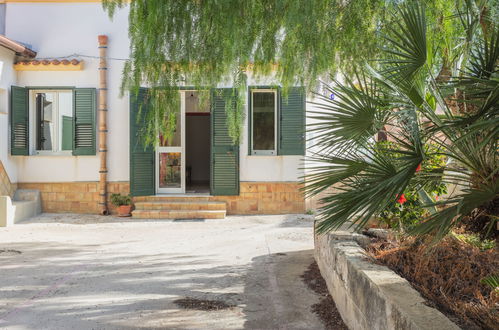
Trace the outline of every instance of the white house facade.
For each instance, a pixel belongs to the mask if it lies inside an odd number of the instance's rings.
[[[119,11],[110,19],[99,1],[37,1],[8,0],[0,2],[5,40],[26,49],[24,53],[11,49],[0,43],[1,76],[0,84],[0,195],[13,195],[16,189],[34,189],[40,191],[43,212],[114,213],[108,197],[113,193],[131,194],[134,198],[133,217],[152,218],[219,218],[229,214],[259,214],[304,213],[305,200],[300,188],[304,172],[306,95],[301,87],[292,88],[285,99],[280,95],[279,82],[271,78],[255,80],[249,74],[243,139],[240,145],[234,146],[228,136],[225,120],[225,94],[232,92],[230,84],[210,91],[210,102],[199,104],[199,92],[187,86],[179,86],[180,100],[180,115],[174,140],[168,143],[162,140],[157,147],[144,147],[140,140],[143,116],[138,116],[139,108],[147,110],[146,89],[120,96],[121,75],[125,61],[129,55],[128,12],[126,8]],[[106,57],[100,58],[102,48]]]

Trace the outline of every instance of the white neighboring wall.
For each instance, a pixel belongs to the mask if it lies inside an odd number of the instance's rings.
[[[38,53],[37,58],[69,56],[76,53],[85,55],[98,56],[97,35],[104,34],[109,37],[108,58],[127,58],[129,54],[128,25],[128,9],[119,10],[111,22],[99,3],[7,3],[6,26],[6,36],[12,39],[26,42]],[[119,94],[123,61],[109,60],[108,65],[108,181],[129,181],[129,103],[128,95],[120,99]],[[14,157],[18,168],[17,182],[53,182],[98,181],[99,161],[98,156],[38,156]],[[242,143],[240,147],[240,181],[299,181],[303,173],[301,164],[302,156],[248,156],[248,120],[246,116]],[[55,86],[98,87],[98,60],[81,57],[84,61],[84,70],[72,72],[26,71],[18,72],[18,86]],[[268,85],[269,81],[255,81],[249,78],[248,85]]]
[[[9,132],[9,115],[10,111],[9,107],[10,91],[10,87],[16,84],[16,77],[13,66],[15,56],[14,52],[1,47],[0,48],[0,160],[5,168],[11,182],[17,182],[18,174],[15,161],[15,158],[10,156],[10,152],[9,143],[10,139]]]

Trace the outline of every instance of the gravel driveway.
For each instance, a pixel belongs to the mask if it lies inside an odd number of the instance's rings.
[[[313,238],[311,217],[303,215],[269,216],[230,216],[223,220],[189,221],[124,220],[119,218],[68,214],[44,214],[26,222],[7,228],[0,228],[0,329],[146,329],[150,328],[173,329],[322,329],[322,325],[315,315],[310,312],[310,306],[318,302],[318,296],[307,288],[300,277],[312,261]],[[196,308],[181,308],[174,301],[187,298],[224,302],[229,308],[207,311]]]

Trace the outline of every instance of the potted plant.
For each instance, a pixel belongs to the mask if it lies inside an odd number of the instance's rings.
[[[117,206],[118,212],[118,216],[123,217],[130,217],[131,215],[132,205],[132,200],[130,195],[112,194],[110,198],[113,205]]]

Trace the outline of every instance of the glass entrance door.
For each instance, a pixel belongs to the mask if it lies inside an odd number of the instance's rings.
[[[180,111],[177,117],[176,131],[171,141],[167,141],[161,134],[159,144],[157,148],[156,167],[157,180],[156,185],[157,189],[157,193],[185,193],[185,106],[184,97],[181,97],[181,102]]]

